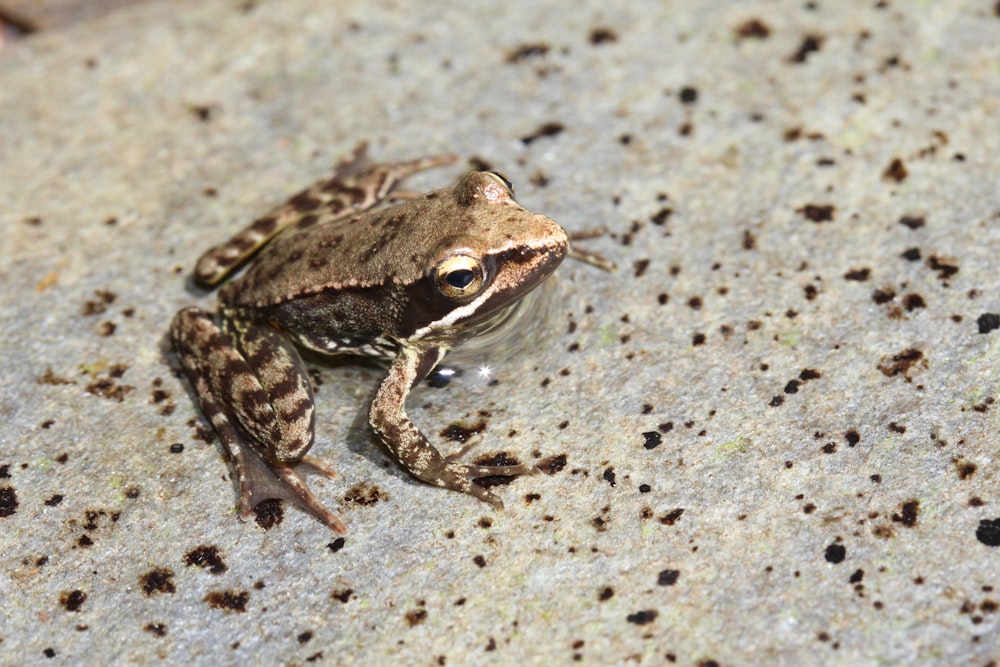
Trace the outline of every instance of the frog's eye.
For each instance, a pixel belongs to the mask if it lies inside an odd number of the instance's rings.
[[[488,171],[486,173],[493,177],[505,186],[509,190],[512,195],[514,194],[514,188],[513,184],[507,176],[501,172],[497,171]]]
[[[477,259],[467,255],[455,255],[444,260],[436,267],[435,274],[437,287],[444,296],[454,299],[461,299],[478,293],[484,283],[484,273],[482,263]]]

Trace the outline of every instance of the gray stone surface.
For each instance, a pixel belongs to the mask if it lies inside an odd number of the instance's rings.
[[[997,449],[1000,334],[983,315],[1000,312],[1000,69],[1000,16],[994,2],[637,2],[579,9],[516,0],[500,3],[209,3],[148,5],[12,45],[0,56],[0,261],[3,391],[0,414],[0,663],[7,664],[389,664],[561,664],[987,665],[999,659],[1000,549],[986,545],[1000,510]],[[344,542],[294,507],[272,528],[237,521],[231,471],[209,437],[163,338],[175,310],[214,298],[186,287],[197,255],[314,178],[363,138],[386,160],[450,151],[502,168],[518,185],[521,202],[577,230],[606,224],[611,235],[588,243],[620,264],[612,275],[572,262],[560,269],[556,320],[546,344],[495,365],[493,386],[470,371],[442,390],[423,386],[411,402],[411,414],[444,450],[458,446],[436,435],[449,424],[486,422],[480,452],[548,463],[549,472],[498,488],[508,507],[500,514],[468,497],[417,484],[390,463],[364,428],[363,414],[380,369],[351,363],[320,364],[318,454],[342,472],[338,480],[313,479],[318,495],[344,515],[350,531]],[[415,177],[413,187],[438,187],[461,173],[458,167]],[[374,493],[372,505],[346,498]]]

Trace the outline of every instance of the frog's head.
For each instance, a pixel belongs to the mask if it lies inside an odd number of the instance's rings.
[[[568,236],[560,225],[545,216],[527,211],[516,202],[510,181],[501,172],[472,172],[463,177],[450,192],[455,210],[448,223],[456,233],[445,236],[434,248],[428,259],[424,283],[425,295],[433,304],[431,308],[435,315],[430,322],[425,321],[416,333],[417,337],[466,336],[475,333],[479,325],[491,321],[550,276],[568,254]]]

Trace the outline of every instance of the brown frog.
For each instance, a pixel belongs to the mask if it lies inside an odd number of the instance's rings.
[[[345,533],[344,523],[315,497],[293,466],[302,463],[333,477],[330,467],[306,454],[314,440],[314,400],[309,377],[294,344],[323,353],[367,355],[389,360],[390,365],[369,409],[370,425],[395,459],[418,480],[473,495],[499,508],[502,500],[472,480],[493,475],[511,476],[534,472],[533,465],[474,465],[441,455],[407,416],[404,403],[412,388],[431,372],[448,351],[469,338],[498,326],[515,310],[520,299],[547,279],[569,252],[568,234],[554,221],[518,206],[509,180],[499,172],[481,171],[465,174],[453,187],[418,195],[393,191],[401,179],[415,172],[456,161],[455,156],[440,156],[390,164],[370,164],[363,144],[329,175],[255,222],[227,242],[208,251],[198,262],[194,281],[211,288],[256,254],[247,271],[220,290],[219,326],[211,313],[193,307],[178,311],[171,325],[172,341],[202,407],[234,461],[240,487],[240,516],[246,520],[255,506],[268,498],[293,502],[339,533]],[[377,206],[389,200],[403,200],[395,205]]]

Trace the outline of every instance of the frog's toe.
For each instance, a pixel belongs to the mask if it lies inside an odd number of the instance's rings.
[[[338,476],[334,468],[320,459],[309,455],[304,455],[296,465],[302,465],[322,474],[328,478],[334,479]]]
[[[504,508],[504,504],[500,497],[484,488],[474,483],[473,482],[467,492],[468,493],[493,506],[496,511],[502,511]]]

